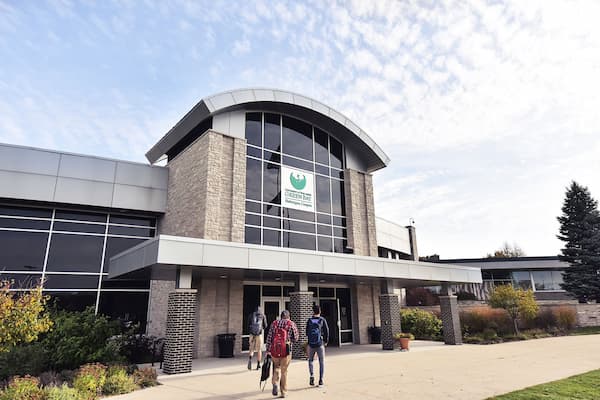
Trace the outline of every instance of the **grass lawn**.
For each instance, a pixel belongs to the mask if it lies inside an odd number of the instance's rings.
[[[571,400],[596,400],[600,399],[600,370],[596,370],[587,373],[548,383],[535,386],[488,399],[489,400]]]

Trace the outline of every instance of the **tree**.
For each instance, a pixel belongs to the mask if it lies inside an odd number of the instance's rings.
[[[512,320],[515,334],[519,334],[518,321],[520,319],[532,320],[536,316],[539,308],[532,290],[515,289],[512,285],[502,285],[495,287],[490,296],[488,303],[492,308],[500,308],[506,310]]]
[[[600,301],[600,214],[597,207],[599,203],[591,197],[589,190],[573,181],[567,189],[565,198],[562,208],[562,215],[557,218],[560,224],[560,234],[556,237],[565,242],[565,246],[561,251],[560,260],[570,263],[570,267],[564,271],[561,287],[581,301],[594,300]]]
[[[525,256],[525,252],[515,243],[513,243],[512,247],[507,243],[509,242],[504,242],[503,246],[499,249],[495,251],[493,255],[488,253],[486,257],[489,258],[503,258],[520,257]]]
[[[51,328],[52,322],[49,316],[45,311],[45,306],[48,296],[43,296],[41,284],[30,290],[19,292],[13,292],[9,291],[11,283],[5,280],[0,282],[0,352],[8,351],[9,348],[20,343],[28,343],[37,339],[39,334],[46,332]]]

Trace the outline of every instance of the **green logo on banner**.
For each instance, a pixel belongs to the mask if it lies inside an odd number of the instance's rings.
[[[302,178],[300,178],[300,174],[296,174],[295,178],[293,173],[290,173],[290,181],[292,185],[295,189],[300,190],[304,189],[306,185],[306,176],[302,174]]]

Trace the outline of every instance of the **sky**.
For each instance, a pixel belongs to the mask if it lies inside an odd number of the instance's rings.
[[[374,173],[375,205],[377,215],[405,226],[414,219],[420,255],[438,254],[443,258],[483,257],[507,243],[516,243],[529,256],[558,255],[562,244],[556,237],[565,189],[572,179],[588,187],[595,198],[600,198],[600,4],[596,1],[346,1],[142,1],[0,0],[0,142],[145,162],[144,153],[202,98],[222,91],[246,87],[268,87],[294,91],[319,100],[346,115],[372,137],[392,159],[389,167]]]

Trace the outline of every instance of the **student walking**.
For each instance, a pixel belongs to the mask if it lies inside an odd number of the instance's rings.
[[[319,305],[313,305],[313,316],[308,319],[306,326],[306,334],[308,338],[308,361],[310,377],[309,382],[310,386],[314,386],[314,375],[313,362],[315,353],[317,354],[319,362],[319,377],[318,386],[323,386],[324,366],[324,354],[329,338],[329,328],[326,320],[321,315],[321,310]]]
[[[252,367],[252,358],[255,352],[257,353],[257,364],[256,368],[258,371],[261,367],[263,338],[263,332],[267,325],[266,317],[262,312],[260,306],[257,306],[254,312],[249,317],[249,332],[250,336],[249,345],[250,345],[249,352],[249,357],[247,367],[250,371]]]
[[[291,361],[291,342],[298,342],[299,334],[296,324],[290,320],[290,315],[289,311],[285,310],[281,312],[281,318],[272,322],[266,341],[267,356],[271,355],[274,368],[272,381],[273,387],[272,392],[273,396],[277,396],[280,388],[280,397],[286,397],[287,389],[287,375],[288,367]]]

